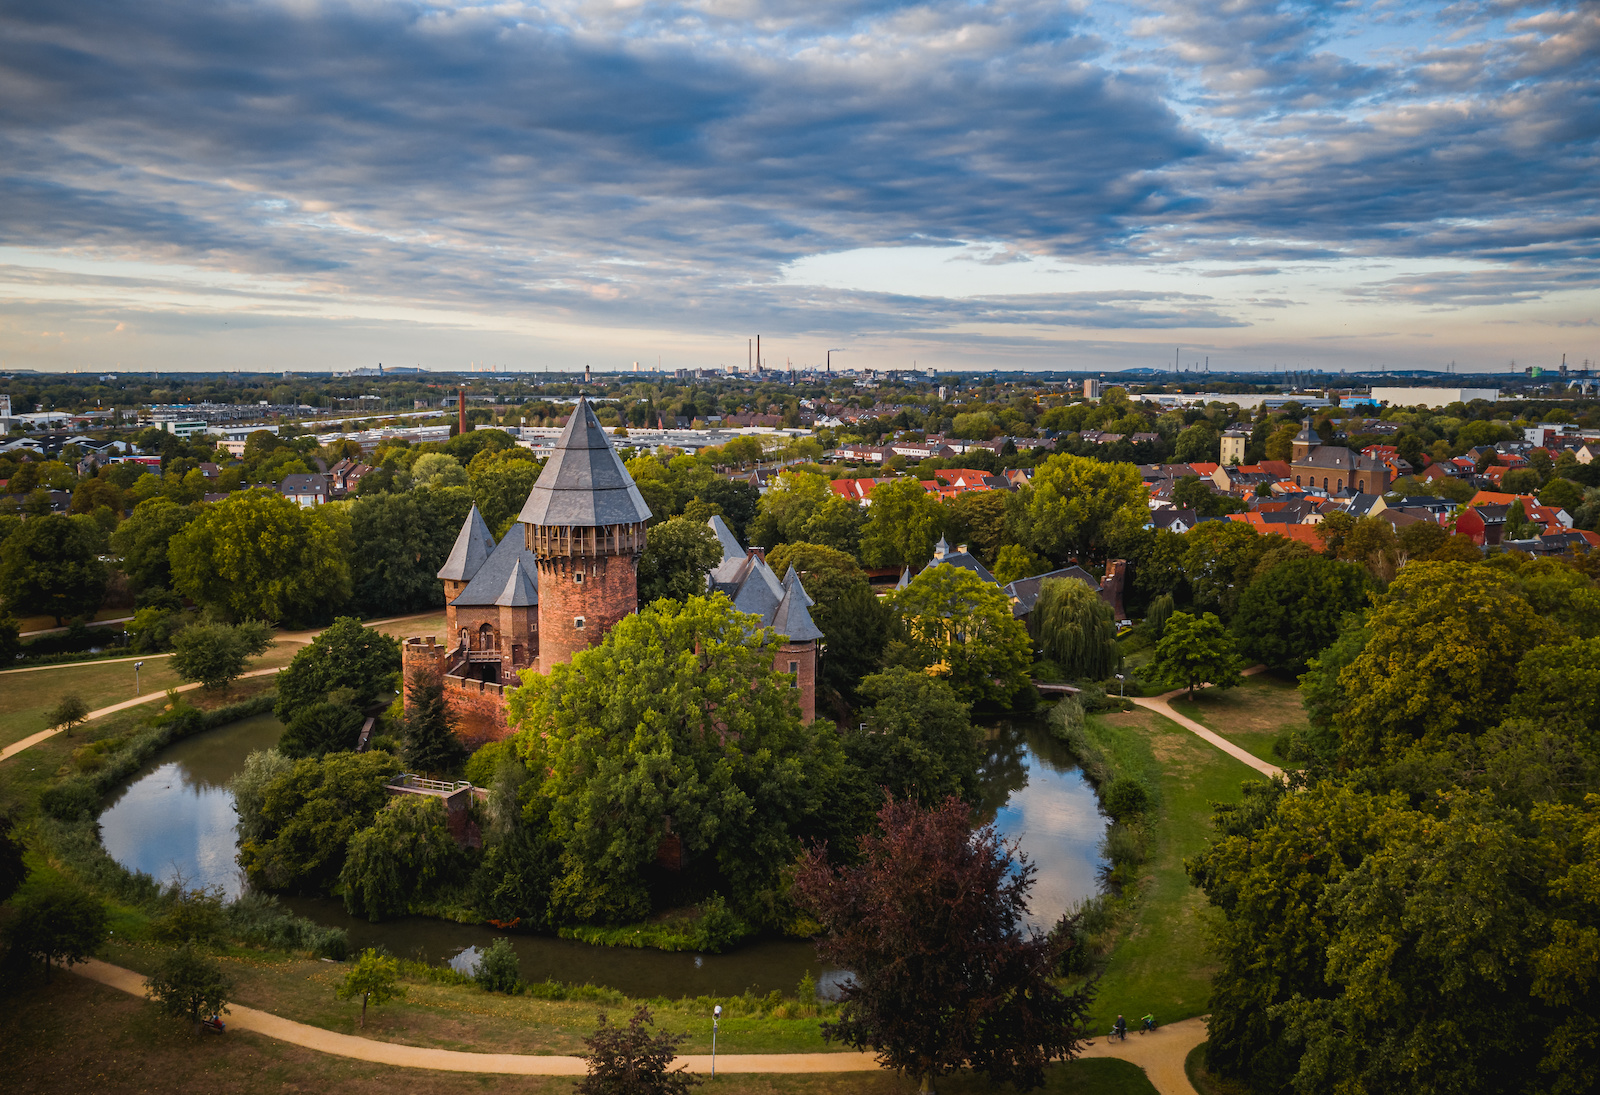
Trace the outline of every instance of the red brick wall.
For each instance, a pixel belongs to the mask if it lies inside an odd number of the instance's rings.
[[[790,662],[798,663],[796,669],[798,701],[803,722],[809,723],[815,720],[817,656],[815,642],[787,643],[782,646],[774,660],[774,668],[780,673],[790,673]]]
[[[474,749],[488,742],[502,740],[510,734],[504,699],[503,689],[497,685],[453,677],[446,677],[444,694],[446,703],[455,719],[456,733],[468,747]]]
[[[589,559],[545,558],[539,561],[539,606],[538,619],[539,671],[547,673],[551,665],[570,661],[573,653],[598,644],[610,628],[637,609],[636,559],[622,556],[603,556]],[[576,617],[584,620],[582,629],[575,627]]]
[[[402,658],[404,678],[409,681],[414,673],[420,672],[436,679],[442,676],[446,647],[438,643],[433,635],[425,637],[409,637],[402,644]]]

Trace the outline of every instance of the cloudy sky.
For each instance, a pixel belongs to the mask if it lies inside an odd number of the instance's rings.
[[[1600,358],[1600,2],[1212,0],[662,0],[395,3],[378,0],[0,0],[0,368],[324,369],[376,364],[522,369],[743,364],[749,335],[763,334],[768,363],[816,364],[832,346],[836,365],[1086,369],[1210,361],[1214,368],[1421,366],[1477,370]]]

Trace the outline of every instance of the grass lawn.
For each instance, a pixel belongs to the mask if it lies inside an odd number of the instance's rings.
[[[398,1068],[352,1061],[278,1043],[255,1034],[233,1031],[220,1037],[194,1034],[188,1024],[162,1018],[153,1005],[72,974],[58,972],[48,986],[36,977],[0,1001],[0,1043],[8,1047],[6,1091],[20,1095],[89,1091],[111,1095],[148,1092],[175,1095],[253,1095],[288,1091],[372,1095],[402,1091],[416,1095],[465,1095],[478,1092],[567,1093],[575,1088],[574,1078],[462,1074]],[[839,1091],[864,1095],[908,1095],[916,1089],[912,1082],[891,1074],[723,1075],[700,1089],[737,1095],[822,1095]],[[1121,1060],[1093,1059],[1051,1068],[1045,1091],[1071,1095],[1153,1095],[1154,1089],[1139,1068]],[[937,1086],[950,1095],[1011,1090],[965,1074],[945,1078]],[[368,1031],[382,1038],[380,1026]]]
[[[1190,886],[1182,861],[1204,848],[1210,837],[1211,801],[1238,801],[1243,780],[1263,778],[1254,770],[1150,711],[1090,716],[1090,719],[1131,730],[1145,743],[1158,772],[1161,809],[1153,833],[1151,859],[1144,865],[1144,886],[1131,922],[1112,952],[1093,1007],[1094,1032],[1103,1034],[1119,1012],[1132,1021],[1148,1012],[1164,1024],[1206,1013],[1212,967],[1206,948],[1205,922],[1209,914],[1205,896]]]
[[[134,698],[134,662],[122,661],[111,663],[98,662],[72,663],[26,672],[0,672],[0,746],[7,745],[48,728],[45,716],[68,693],[76,692],[92,711]],[[166,657],[147,657],[139,674],[140,695],[158,697],[168,688],[184,684],[170,668]],[[286,666],[302,645],[282,641],[247,665],[246,671]],[[193,703],[200,690],[186,694]],[[248,682],[234,685],[235,693]]]
[[[1246,678],[1241,686],[1233,689],[1207,689],[1198,693],[1194,701],[1181,697],[1169,701],[1172,707],[1260,758],[1283,767],[1284,761],[1273,753],[1273,746],[1285,730],[1307,728],[1307,719],[1296,681],[1265,672]]]

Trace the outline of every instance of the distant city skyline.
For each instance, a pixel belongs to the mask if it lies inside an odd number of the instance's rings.
[[[745,366],[747,338],[760,332],[768,367],[819,366],[832,347],[835,368],[1111,371],[1210,365],[1214,371],[1446,369],[1462,374],[1600,364],[1600,127],[1596,127],[1600,10],[1577,0],[1330,4],[1316,0],[991,0],[740,0],[377,3],[171,0],[160,5],[53,5],[0,13],[0,369],[328,371],[390,363],[445,371],[497,365],[520,372]]]

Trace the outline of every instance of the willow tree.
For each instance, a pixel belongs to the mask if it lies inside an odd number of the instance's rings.
[[[1045,656],[1059,665],[1069,678],[1084,680],[1103,680],[1115,672],[1119,659],[1113,609],[1090,587],[1079,579],[1048,579],[1043,584],[1032,615]]]

